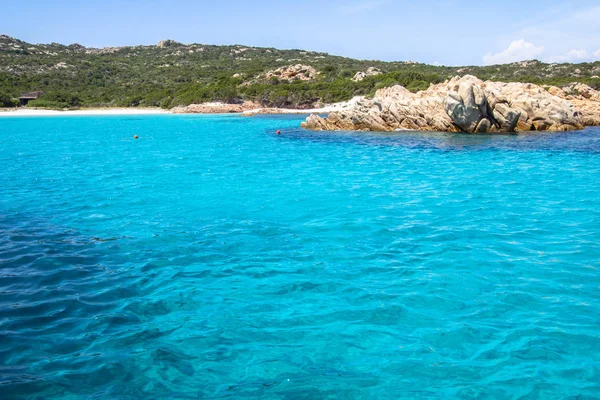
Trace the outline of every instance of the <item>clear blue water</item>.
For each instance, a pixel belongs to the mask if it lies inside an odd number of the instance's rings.
[[[425,133],[382,134],[306,132],[298,129],[299,117],[171,116],[0,118],[0,398],[225,398],[322,399],[479,398],[568,399],[600,398],[600,128],[561,134],[489,136]]]

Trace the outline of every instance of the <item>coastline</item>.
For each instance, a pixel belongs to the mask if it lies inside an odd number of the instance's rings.
[[[214,115],[218,114],[231,115],[236,115],[248,117],[259,115],[297,114],[301,115],[306,114],[325,114],[342,109],[342,107],[338,105],[333,105],[320,108],[308,109],[259,108],[238,112],[225,111],[223,110],[195,112],[175,112],[168,110],[157,108],[109,108],[91,109],[69,110],[64,111],[60,110],[32,109],[0,109],[0,117],[51,116],[89,116],[128,115],[163,115],[167,114],[172,115]]]
[[[312,114],[300,125],[305,129],[321,131],[347,130],[352,131],[381,131],[414,130],[444,132],[485,133],[500,133],[542,131],[567,131],[580,130],[587,126],[600,126],[600,91],[581,83],[574,83],[561,88],[554,86],[540,86],[530,83],[484,81],[471,74],[455,77],[442,83],[430,85],[428,89],[414,93],[399,85],[379,89],[372,99],[364,98],[350,107],[329,113],[327,117]]]
[[[97,109],[92,109],[70,110],[65,111],[55,110],[33,109],[19,109],[15,110],[9,109],[6,112],[4,109],[0,109],[0,117],[14,117],[37,116],[92,116],[96,115],[100,116],[109,115],[144,115],[167,114],[171,113],[167,110],[156,108],[106,108],[104,109],[101,108]]]
[[[346,110],[355,106],[365,99],[361,96],[356,96],[347,101],[325,105],[323,107],[308,109],[296,109],[274,108],[263,107],[245,111],[240,114],[242,116],[249,116],[271,114],[327,114]]]
[[[192,104],[185,106],[180,106],[172,108],[169,112],[176,114],[227,114],[238,115],[246,117],[257,115],[277,115],[298,114],[302,115],[317,114],[327,114],[336,111],[341,111],[354,105],[363,98],[361,97],[356,97],[347,101],[325,105],[321,107],[307,109],[295,108],[262,107],[258,104],[247,101],[241,104],[230,104],[219,102],[212,102]]]

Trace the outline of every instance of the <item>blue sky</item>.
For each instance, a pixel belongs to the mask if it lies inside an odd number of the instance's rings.
[[[29,0],[3,2],[0,15],[0,32],[33,43],[59,42],[65,44],[76,43],[97,47],[122,45],[153,44],[168,37],[185,43],[236,44],[282,48],[299,48],[364,59],[405,60],[453,65],[502,63],[534,58],[550,62],[600,60],[600,1],[514,0],[491,1],[449,0],[367,0],[345,1],[338,0],[270,1],[114,0]]]

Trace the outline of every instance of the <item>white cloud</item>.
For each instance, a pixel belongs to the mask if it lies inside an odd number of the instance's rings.
[[[580,62],[584,60],[589,59],[589,54],[587,50],[583,49],[573,49],[566,53],[562,55],[549,57],[547,60],[552,63],[569,63]]]
[[[530,42],[525,41],[524,39],[521,39],[511,42],[507,49],[495,54],[489,53],[484,56],[483,60],[486,65],[511,63],[512,62],[534,59],[544,53],[544,46],[537,46]]]
[[[434,66],[442,66],[442,65],[439,61],[435,61],[431,64]],[[600,50],[599,51],[600,53]]]
[[[600,49],[599,49],[593,54],[596,58],[600,59]]]
[[[530,41],[546,48],[539,58],[545,62],[577,62],[588,61],[591,57],[592,49],[596,49],[600,40],[600,31],[597,27],[600,16],[600,6],[586,7],[574,6],[569,4],[557,8],[527,19],[524,23],[524,28],[515,34],[514,38],[525,37]],[[600,58],[600,54],[595,56]]]
[[[384,3],[384,1],[378,0],[368,0],[366,1],[362,1],[349,4],[343,7],[342,11],[347,14],[354,14],[369,11],[374,9],[378,7]]]

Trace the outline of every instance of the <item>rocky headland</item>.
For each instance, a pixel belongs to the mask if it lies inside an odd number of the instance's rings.
[[[330,113],[327,117],[312,115],[301,126],[313,130],[349,130],[382,131],[410,130],[480,133],[538,131],[565,131],[581,129],[585,126],[600,126],[600,93],[586,85],[574,84],[566,88],[544,87],[528,83],[507,83],[484,81],[470,75],[454,78],[441,84],[431,85],[427,90],[413,93],[401,86],[380,89],[372,99],[362,97],[353,100],[352,105]]]

